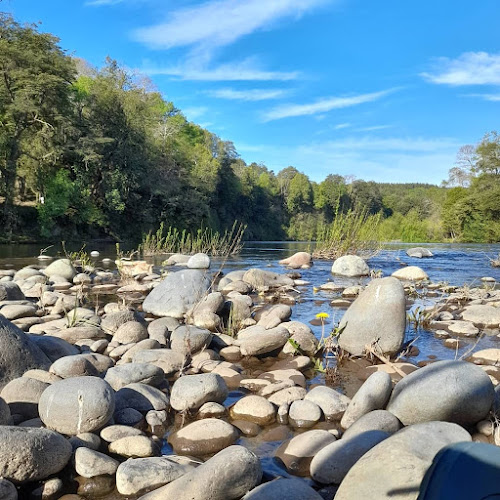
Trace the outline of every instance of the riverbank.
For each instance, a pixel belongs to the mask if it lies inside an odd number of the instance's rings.
[[[377,462],[396,463],[399,455],[416,468],[419,481],[440,447],[458,441],[496,441],[499,433],[490,415],[499,379],[499,293],[490,280],[465,289],[443,283],[430,283],[418,269],[393,261],[397,273],[414,281],[362,277],[370,272],[362,260],[336,261],[333,276],[322,262],[311,266],[306,253],[289,262],[298,270],[228,269],[222,277],[219,265],[203,255],[171,257],[165,278],[152,263],[135,261],[114,266],[98,257],[84,270],[62,260],[0,271],[3,352],[12,354],[3,358],[1,443],[11,443],[12,452],[0,456],[4,478],[16,485],[21,498],[41,488],[54,495],[45,498],[143,498],[206,498],[207,487],[215,498],[246,498],[260,498],[261,494],[293,498],[332,498],[340,483],[339,498],[360,498],[362,488],[379,488],[377,498],[406,482],[404,472],[383,478],[368,474],[362,482],[354,480],[360,469],[367,474]],[[335,306],[347,310],[340,336],[323,345],[319,338],[327,315],[301,311],[302,297],[313,290],[320,308]],[[435,341],[443,346],[437,355],[419,349],[417,340],[408,345],[406,313],[416,301],[423,306],[420,321],[433,330]],[[403,427],[407,434],[426,435],[410,451],[397,440]],[[445,348],[449,339],[473,345],[471,362],[455,361],[464,353],[457,344]],[[359,356],[357,345],[371,348],[371,356]],[[428,401],[415,417],[413,405]],[[23,345],[23,357],[17,360],[17,345]],[[412,259],[425,268],[430,261]],[[35,442],[43,442],[42,450],[35,451]],[[407,354],[395,360],[405,345]],[[325,337],[331,331],[329,317]],[[269,480],[280,477],[278,486]],[[298,321],[305,313],[310,320]]]

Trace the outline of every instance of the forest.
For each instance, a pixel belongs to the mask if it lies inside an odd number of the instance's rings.
[[[321,182],[314,182],[291,165],[276,174],[263,164],[246,164],[232,143],[187,120],[180,109],[163,97],[148,78],[130,71],[109,57],[101,68],[94,68],[82,60],[70,57],[52,34],[40,32],[38,25],[20,25],[8,13],[0,15],[0,241],[26,241],[62,239],[103,238],[118,240],[138,240],[146,232],[157,229],[161,223],[192,231],[204,226],[223,231],[237,221],[247,225],[245,238],[256,240],[314,240],[319,231],[341,214],[352,212],[380,217],[378,236],[381,241],[401,240],[408,242],[443,241],[500,242],[500,134],[487,132],[479,144],[462,146],[442,186],[424,184],[384,184],[337,175],[334,171]]]

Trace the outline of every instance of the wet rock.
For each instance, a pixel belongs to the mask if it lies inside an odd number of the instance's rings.
[[[295,400],[290,406],[288,417],[291,425],[296,428],[309,428],[314,426],[322,417],[322,409],[315,403],[308,400]]]
[[[214,402],[207,402],[202,405],[198,411],[197,416],[199,418],[220,418],[226,414],[226,408],[222,405],[218,403]]]
[[[207,491],[210,491],[210,500],[235,500],[240,498],[262,481],[262,471],[260,462],[257,456],[243,446],[231,446],[218,453],[209,460],[195,469],[172,482],[144,496],[139,500],[162,500],[166,498],[174,498],[178,500],[207,500]]]
[[[425,474],[435,456],[443,447],[456,442],[470,441],[472,437],[462,428],[455,424],[444,422],[429,422],[405,428],[380,443],[362,456],[351,469],[342,482],[334,500],[356,500],[367,498],[374,500],[384,500],[388,498],[400,498],[417,499],[420,485]]]
[[[347,429],[362,416],[374,410],[384,409],[390,397],[392,390],[392,382],[389,374],[382,372],[377,372],[370,376],[352,398],[341,420],[341,426],[345,429]]]
[[[0,359],[0,389],[13,379],[20,377],[28,370],[37,368],[46,369],[50,366],[51,362],[39,347],[35,343],[31,341],[30,337],[8,320],[0,316],[0,351],[2,355]]]
[[[153,440],[145,436],[127,436],[110,443],[108,448],[110,453],[120,455],[129,458],[144,458],[160,455],[160,450]]]
[[[367,452],[382,441],[389,437],[388,433],[381,431],[368,431],[357,435],[347,439],[343,438],[322,448],[314,457],[311,462],[310,469],[311,477],[319,483],[326,484],[340,484],[354,464]]]
[[[308,392],[304,399],[313,402],[320,407],[327,420],[340,420],[347,408],[350,402],[349,398],[330,388],[325,386],[317,386]]]
[[[70,443],[61,435],[53,431],[46,429],[25,428],[8,426],[0,426],[0,476],[15,483],[22,483],[36,481],[43,479],[62,470],[70,460],[72,449]]]
[[[76,271],[71,263],[69,259],[58,259],[53,262],[47,266],[44,270],[44,274],[50,278],[53,276],[59,276],[71,282],[76,275]]]
[[[155,457],[130,459],[120,464],[116,473],[116,484],[118,492],[122,495],[129,496],[133,496],[142,495],[148,492],[156,489],[177,479],[193,469],[191,465],[180,464],[173,461],[165,457]]]
[[[122,344],[136,343],[148,338],[148,333],[146,327],[141,323],[137,321],[129,321],[119,326],[113,336],[113,340]]]
[[[312,257],[310,253],[306,252],[298,252],[285,259],[279,261],[279,265],[284,265],[292,269],[297,269],[310,267],[312,264]]]
[[[368,276],[369,272],[369,268],[365,261],[361,257],[354,255],[347,255],[338,258],[334,262],[331,269],[332,274],[348,277]]]
[[[316,454],[323,448],[331,443],[335,442],[336,438],[329,432],[325,430],[311,430],[300,434],[285,442],[276,450],[276,457],[282,461],[288,472],[295,475],[302,476],[308,476],[311,461]]]
[[[116,410],[121,410],[127,408],[131,408],[144,413],[151,410],[161,410],[168,409],[170,405],[168,396],[158,389],[142,383],[132,383],[119,390],[116,394]]]
[[[107,475],[99,476],[91,478],[85,478],[79,475],[76,479],[79,484],[78,490],[77,491],[80,496],[76,496],[75,500],[83,498],[88,499],[102,498],[114,491],[115,483],[114,477]],[[61,500],[65,500],[66,495],[60,499]]]
[[[392,434],[403,428],[401,422],[391,413],[385,410],[373,410],[356,420],[343,434],[342,439],[347,439],[361,433],[372,431],[383,431],[387,433]]]
[[[77,473],[84,477],[89,478],[102,475],[114,475],[119,464],[119,462],[104,454],[84,447],[78,447],[75,453],[75,469]]]
[[[418,367],[410,363],[397,362],[390,365],[383,364],[377,365],[367,366],[360,375],[366,379],[375,373],[379,372],[383,372],[388,373],[391,378],[392,382],[397,382],[402,379],[401,374],[396,371],[395,368],[407,375],[419,369]]]
[[[262,484],[245,495],[242,500],[260,500],[277,499],[281,498],[289,500],[322,500],[322,496],[302,480],[294,478],[279,478],[272,481]]]
[[[421,422],[438,420],[448,422],[454,422],[464,426],[475,424],[486,417],[494,400],[494,388],[488,376],[478,367],[470,363],[458,361],[439,361],[420,369],[401,380],[395,387],[387,408],[392,413],[405,425],[409,425]]]
[[[244,397],[237,401],[230,411],[232,418],[236,420],[246,420],[251,421],[259,425],[268,425],[274,422],[276,417],[276,411],[274,406],[268,400],[263,397],[254,395]]]
[[[376,279],[372,281],[349,308],[344,315],[339,326],[343,330],[339,340],[339,345],[351,354],[359,356],[363,354],[366,345],[370,345],[373,341],[378,341],[378,346],[384,354],[394,354],[401,349],[404,339],[406,319],[404,288],[397,279],[389,277],[388,278]]]
[[[433,257],[433,253],[428,249],[423,247],[416,247],[406,250],[406,254],[410,257],[417,258],[428,258]]]
[[[39,409],[40,417],[47,427],[67,435],[74,435],[85,432],[91,432],[100,428],[106,424],[113,414],[115,403],[114,392],[108,383],[96,377],[75,377],[56,382],[47,388],[43,393],[39,402]]]
[[[397,270],[390,275],[401,280],[408,281],[414,281],[427,280],[428,276],[426,272],[420,268],[416,266],[408,266]]]
[[[195,410],[199,408],[206,402],[212,402],[223,403],[226,398],[228,393],[228,389],[226,384],[222,377],[216,374],[209,373],[198,375],[187,375],[179,378],[172,386],[170,402],[173,408],[178,411]]]
[[[173,447],[175,452],[198,457],[216,453],[225,448],[233,444],[238,439],[239,434],[236,428],[230,424],[222,420],[216,419],[203,419],[187,425],[169,436],[169,442]]]
[[[183,318],[185,313],[193,306],[200,301],[210,285],[210,279],[204,272],[196,270],[190,269],[169,274],[160,284],[151,291],[143,303],[143,310],[156,316],[168,316],[176,318]]]
[[[112,388],[117,391],[130,384],[135,383],[141,383],[154,386],[160,385],[165,379],[165,375],[162,369],[152,364],[136,363],[132,363],[111,368],[107,371],[104,380],[109,383]]]
[[[207,347],[211,343],[212,335],[209,330],[187,325],[181,325],[172,332],[170,342],[170,346],[173,351],[185,354],[190,354],[195,353]]]

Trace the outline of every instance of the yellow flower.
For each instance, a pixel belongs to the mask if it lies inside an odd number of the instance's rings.
[[[322,319],[329,318],[329,314],[324,312],[321,312],[315,315],[317,316],[314,316],[318,319]]]

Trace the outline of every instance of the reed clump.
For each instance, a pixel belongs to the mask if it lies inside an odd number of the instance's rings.
[[[381,220],[381,214],[369,215],[366,211],[341,213],[337,212],[334,219],[331,224],[321,226],[318,230],[315,249],[312,256],[319,259],[336,259],[344,255],[353,254],[358,255],[364,258],[369,258],[378,254],[382,247],[382,243],[379,240],[379,227]]]
[[[201,228],[193,233],[186,230],[180,230],[171,226],[166,229],[163,221],[160,225],[159,229],[155,232],[151,231],[143,236],[143,240],[138,249],[141,254],[145,256],[149,256],[176,253],[188,254],[205,253],[214,256],[227,256],[239,254],[243,247],[243,237],[247,226],[241,223],[235,221],[232,227],[223,233],[207,228]]]

